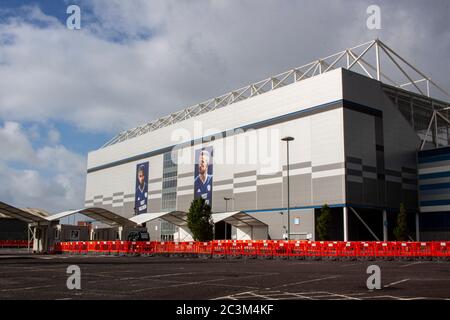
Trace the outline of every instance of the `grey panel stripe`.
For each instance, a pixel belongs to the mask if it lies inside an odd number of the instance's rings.
[[[149,196],[150,195],[159,194],[161,193],[161,190],[151,190],[153,191],[148,191]]]
[[[93,200],[86,200],[85,203],[92,203],[95,201]]]
[[[123,203],[123,199],[119,199],[117,200],[113,200],[113,203]]]
[[[312,169],[313,172],[323,171],[336,169],[345,168],[345,163],[343,162],[341,163],[337,163],[324,165],[318,166],[313,166]]]
[[[117,196],[122,195],[125,193],[123,192],[116,192],[112,194],[114,195],[112,196]]]
[[[226,179],[228,180],[214,181],[213,184],[214,186],[218,186],[223,185],[233,184],[233,179]]]
[[[189,185],[187,186],[182,186],[177,188],[178,191],[193,190],[194,190],[194,185]]]
[[[147,182],[150,183],[155,183],[162,182],[162,178],[153,178],[155,179],[151,179]]]
[[[256,176],[256,170],[252,170],[252,171],[243,172],[239,173],[235,173],[234,176],[236,178],[252,176]]]
[[[257,175],[257,179],[260,180],[268,179],[273,178],[277,178],[282,177],[282,172],[276,172],[278,173],[263,175]]]
[[[190,172],[188,173],[178,174],[178,178],[194,177],[194,172]]]
[[[415,174],[417,174],[417,170],[413,168],[402,167],[402,171],[406,173]]]
[[[355,170],[349,169],[346,170],[347,175],[356,176],[361,177],[362,175],[362,171]]]
[[[401,172],[396,171],[387,169],[385,171],[386,176],[387,175],[397,177],[401,177]]]
[[[256,186],[256,181],[248,181],[250,182],[246,182],[238,183],[234,184],[234,188],[246,187],[251,186]]]
[[[440,161],[425,163],[420,163],[419,166],[420,169],[431,168],[446,166],[450,166],[450,160],[443,160],[445,161]]]
[[[376,167],[372,166],[369,166],[363,165],[363,171],[365,171],[375,173],[377,172]]]
[[[102,201],[108,201],[113,200],[113,197],[107,197],[102,199],[104,200]]]
[[[402,183],[414,185],[417,185],[417,179],[410,179],[402,178]]]
[[[103,195],[96,195],[98,196],[94,196],[94,200],[101,199],[103,198]]]
[[[312,163],[310,162],[303,162],[299,163],[294,163],[289,165],[290,170],[296,169],[307,168],[308,168],[312,166]],[[287,165],[283,165],[283,170],[286,171],[287,169]]]
[[[136,196],[133,194],[128,194],[123,196],[125,197],[123,198],[133,198]]]
[[[354,157],[348,156],[346,158],[347,163],[348,162],[358,164],[362,164],[362,159]]]

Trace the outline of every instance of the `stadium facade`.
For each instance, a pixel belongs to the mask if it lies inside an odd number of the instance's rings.
[[[449,104],[384,82],[378,64],[375,78],[352,71],[352,66],[360,64],[365,71],[369,64],[361,58],[368,49],[359,56],[347,50],[340,57],[348,56],[346,66],[340,67],[318,60],[312,76],[314,64],[306,65],[304,70],[295,69],[284,77],[277,77],[229,94],[120,134],[100,149],[90,152],[88,158],[85,206],[103,208],[128,218],[145,213],[187,211],[193,198],[202,197],[211,205],[213,212],[242,211],[267,225],[270,239],[286,239],[288,230],[290,239],[316,239],[316,221],[322,206],[326,203],[332,210],[331,237],[336,240],[356,240],[393,239],[393,230],[400,205],[406,208],[411,238],[424,240],[449,239],[450,227],[450,188],[446,182],[450,174],[450,150],[440,147],[449,145],[448,114]],[[152,240],[177,239],[177,228],[170,223],[155,219],[146,224]],[[236,228],[225,225],[216,227],[216,238],[240,238]],[[289,144],[289,186],[287,143],[281,139],[287,136],[295,138]],[[376,40],[368,44],[378,51],[386,47]],[[290,75],[295,81],[286,83]],[[269,90],[262,89],[267,83]]]

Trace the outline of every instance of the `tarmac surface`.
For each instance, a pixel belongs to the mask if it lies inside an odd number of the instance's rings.
[[[426,299],[450,299],[450,262],[446,261],[327,261],[264,259],[216,259],[173,257],[82,256],[58,255],[30,255],[23,252],[0,250],[0,299],[49,299],[53,300],[88,299],[153,299],[250,300],[300,299],[305,300],[357,300],[376,299],[403,300]],[[366,285],[367,278],[371,275],[366,273],[367,267],[375,264],[381,268],[381,290],[369,290]],[[81,273],[81,289],[69,290],[66,285],[69,275],[66,268],[71,265],[79,266]]]

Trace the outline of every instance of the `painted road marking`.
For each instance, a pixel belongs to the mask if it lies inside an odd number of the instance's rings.
[[[400,283],[401,283],[411,280],[409,279],[404,279],[402,280],[398,280],[400,281],[393,282],[384,286],[384,288],[390,287]]]

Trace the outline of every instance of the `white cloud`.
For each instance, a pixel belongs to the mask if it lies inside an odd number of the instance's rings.
[[[85,170],[85,158],[68,150],[62,145],[55,145],[33,148],[30,141],[31,135],[16,122],[7,122],[0,129],[0,179],[0,200],[22,207],[38,207],[53,212],[82,207],[84,202]]]
[[[446,76],[450,70],[449,64],[436,64],[437,59],[443,59],[450,48],[450,32],[445,23],[445,10],[431,9],[417,1],[381,2],[383,30],[370,32],[366,27],[366,8],[372,2],[318,1],[287,2],[281,1],[240,1],[203,1],[195,2],[98,0],[82,2],[82,17],[87,21],[79,31],[72,31],[32,6],[22,17],[0,24],[0,38],[8,36],[13,40],[0,51],[0,118],[19,121],[64,120],[86,130],[115,133],[234,89],[361,42],[380,37],[404,54],[446,87],[450,87],[450,82]],[[35,26],[28,21],[44,21],[47,27]],[[87,6],[94,14],[88,14]]]
[[[13,122],[7,122],[2,126],[0,126],[0,161],[21,161],[24,159],[34,159],[34,154],[32,146],[28,138],[22,129],[19,123]]]
[[[60,134],[58,130],[54,129],[50,129],[47,134],[48,135],[48,139],[49,143],[53,145],[59,143],[60,139]]]

